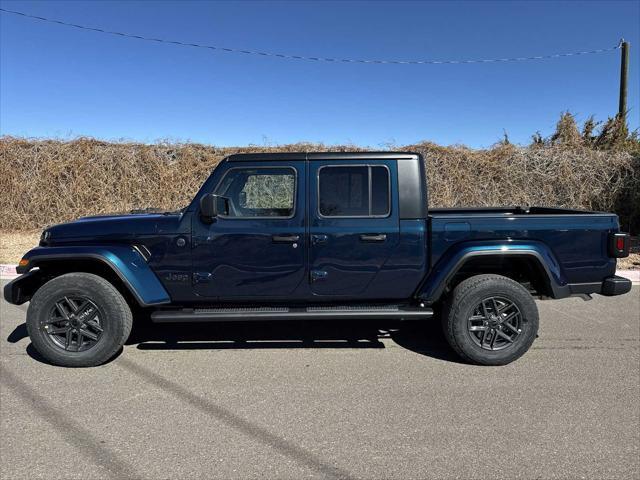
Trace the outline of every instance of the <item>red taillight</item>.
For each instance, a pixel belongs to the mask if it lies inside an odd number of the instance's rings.
[[[629,256],[629,235],[626,233],[609,233],[609,256],[615,258],[623,258]]]

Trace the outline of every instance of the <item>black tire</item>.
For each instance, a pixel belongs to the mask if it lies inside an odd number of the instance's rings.
[[[27,314],[27,329],[32,342],[37,351],[48,361],[55,365],[70,367],[87,367],[99,365],[111,359],[123,345],[130,333],[132,326],[132,314],[129,306],[121,294],[110,282],[99,276],[87,273],[69,273],[50,280],[37,291],[30,302]],[[52,327],[61,330],[72,328],[71,340],[66,347],[60,343],[66,343],[68,332],[52,336]],[[77,316],[68,305],[76,305],[78,310],[84,305],[88,305],[84,310],[87,314],[78,311]],[[58,305],[65,298],[73,303],[63,303],[62,311]],[[93,337],[81,336],[77,332],[88,332]],[[63,318],[52,325],[51,318]],[[78,327],[73,328],[71,321]],[[75,332],[75,345],[73,342]]]
[[[532,296],[524,287],[515,281],[503,276],[487,274],[474,276],[463,281],[455,289],[445,305],[442,317],[444,335],[451,346],[461,358],[471,363],[482,365],[504,365],[512,362],[521,357],[531,346],[537,336],[539,322],[538,309]],[[513,307],[506,307],[507,302],[513,302]],[[509,342],[505,337],[513,337]],[[506,309],[503,314],[501,308]],[[495,343],[490,342],[495,338]]]

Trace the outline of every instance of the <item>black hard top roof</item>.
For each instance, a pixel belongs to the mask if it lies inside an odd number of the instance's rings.
[[[290,161],[301,160],[355,160],[378,159],[386,159],[409,160],[420,158],[420,154],[409,152],[369,151],[371,152],[293,152],[271,153],[248,153],[234,154],[226,157],[226,160],[231,162],[250,161],[261,161],[284,160]]]

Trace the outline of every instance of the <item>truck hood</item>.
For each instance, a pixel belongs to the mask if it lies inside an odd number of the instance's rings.
[[[177,233],[180,229],[181,220],[183,216],[182,212],[169,212],[165,213],[138,213],[106,215],[83,217],[73,221],[48,227],[43,234],[43,240],[46,234],[46,245],[53,245],[70,242],[85,241],[89,242],[102,241],[116,241],[120,242],[127,241],[144,236]]]

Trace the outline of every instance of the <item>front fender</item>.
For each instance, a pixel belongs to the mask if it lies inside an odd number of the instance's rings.
[[[38,247],[31,250],[22,257],[29,262],[16,268],[17,272],[24,274],[7,285],[4,292],[6,300],[14,304],[19,295],[15,294],[14,289],[18,289],[32,278],[28,274],[32,269],[42,266],[48,263],[61,261],[96,260],[108,266],[121,280],[142,306],[149,306],[168,303],[171,301],[167,292],[155,274],[138,251],[130,246],[106,245],[108,246],[74,246],[52,247]]]
[[[536,241],[503,241],[501,242],[464,242],[455,246],[443,256],[427,276],[418,290],[416,297],[425,302],[432,303],[438,300],[448,284],[469,259],[480,256],[509,256],[532,257],[539,263],[544,270],[554,298],[563,298],[569,296],[571,292],[558,262],[553,253],[544,243]]]

